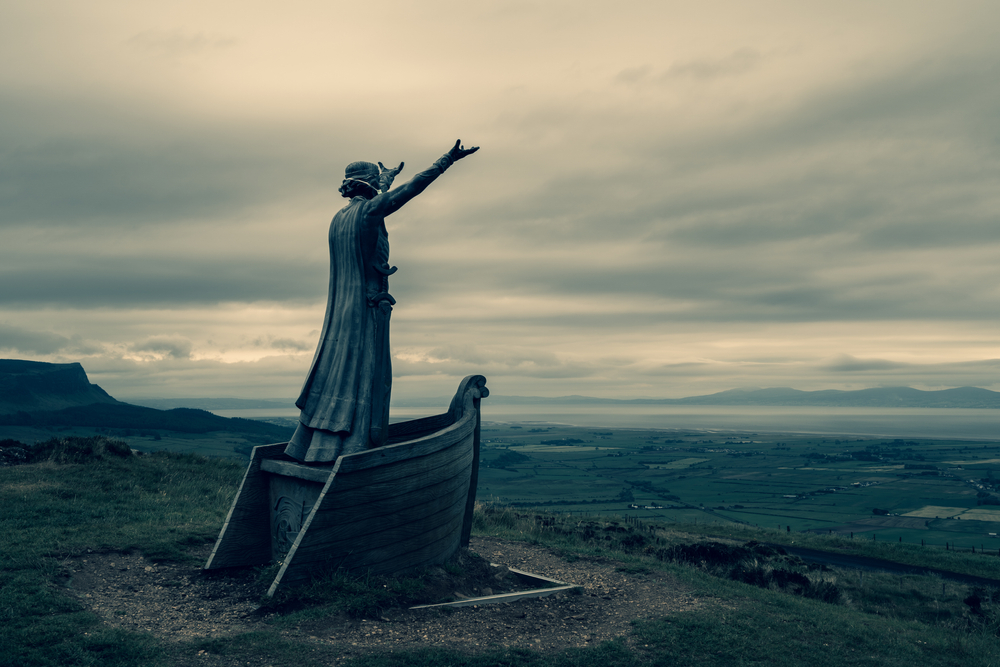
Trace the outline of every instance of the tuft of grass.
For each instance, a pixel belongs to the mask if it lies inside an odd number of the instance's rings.
[[[360,657],[340,663],[352,667],[563,667],[643,667],[650,664],[619,641],[615,641],[584,649],[571,649],[555,654],[545,654],[523,649],[505,649],[488,651],[474,655],[444,649],[431,649],[402,653],[389,653]]]
[[[45,461],[58,464],[84,464],[113,459],[124,459],[134,455],[126,441],[100,436],[78,437],[55,438],[36,444],[30,448],[30,462],[35,463]]]
[[[792,598],[779,600],[773,595],[745,601],[740,605],[712,604],[704,609],[667,618],[636,622],[636,640],[654,665],[769,665],[795,667],[802,665],[828,666],[863,665],[937,665],[954,664],[944,652],[935,649],[948,642],[941,636],[915,635],[911,629],[884,620],[870,624],[857,624],[839,615],[823,616]],[[933,642],[925,648],[916,642],[916,636],[925,637]]]

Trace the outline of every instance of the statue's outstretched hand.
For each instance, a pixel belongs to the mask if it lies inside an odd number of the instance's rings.
[[[387,192],[390,188],[396,175],[400,173],[404,167],[404,163],[402,161],[396,169],[386,168],[381,162],[377,162],[380,169],[379,182],[381,192]]]
[[[478,151],[479,147],[473,147],[469,149],[465,149],[461,144],[461,140],[457,140],[455,144],[448,153],[453,162],[461,159]]]

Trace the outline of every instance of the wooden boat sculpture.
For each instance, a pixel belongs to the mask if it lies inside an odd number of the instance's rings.
[[[391,575],[447,561],[459,547],[469,545],[479,462],[480,428],[480,400],[488,395],[485,377],[475,374],[462,380],[447,413],[390,425],[389,441],[385,446],[339,457],[331,466],[304,465],[284,454],[285,443],[255,447],[242,483],[205,568],[212,569],[281,562],[280,569],[267,594],[272,596],[279,586],[306,582],[318,568],[339,568]]]

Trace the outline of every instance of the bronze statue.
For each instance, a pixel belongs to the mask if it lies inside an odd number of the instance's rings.
[[[388,328],[393,299],[388,293],[389,247],[384,219],[422,191],[456,161],[479,150],[463,148],[460,141],[432,166],[393,192],[390,184],[404,166],[389,170],[380,163],[356,162],[347,166],[340,193],[351,202],[335,215],[328,231],[331,260],[328,303],[321,338],[297,405],[302,412],[292,441],[254,447],[243,480],[205,566],[206,570],[281,562],[267,595],[271,597],[280,586],[304,584],[323,567],[395,575],[443,563],[470,541],[478,478],[481,424],[481,400],[489,395],[483,375],[469,374],[460,383],[446,413],[387,425],[391,377]]]
[[[331,264],[327,310],[317,350],[296,405],[301,411],[298,427],[284,452],[304,463],[329,463],[344,455],[383,445],[387,439],[391,377],[388,325],[394,299],[388,292],[388,277],[397,270],[388,264],[389,246],[384,219],[424,190],[453,163],[477,151],[478,147],[466,149],[458,142],[429,168],[395,190],[388,190],[404,163],[393,169],[367,162],[354,162],[347,166],[340,193],[351,202],[334,216],[329,231]]]

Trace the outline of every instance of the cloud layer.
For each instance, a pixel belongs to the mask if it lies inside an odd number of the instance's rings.
[[[342,202],[335,193],[346,164],[357,159],[407,162],[400,182],[434,161],[456,137],[484,147],[388,220],[394,265],[393,366],[399,395],[446,395],[465,373],[485,373],[495,391],[531,395],[684,396],[743,386],[788,385],[806,389],[905,384],[927,388],[968,384],[998,389],[1000,290],[1000,137],[996,129],[1000,96],[995,80],[1000,51],[989,29],[1000,16],[994,3],[847,2],[824,8],[789,2],[638,3],[628,12],[608,12],[604,3],[389,3],[377,22],[358,6],[303,1],[291,9],[249,2],[237,18],[221,4],[172,3],[170,9],[100,0],[53,14],[41,3],[13,2],[0,12],[0,356],[81,363],[113,396],[293,396],[308,367],[324,310],[327,268],[326,225]]]

